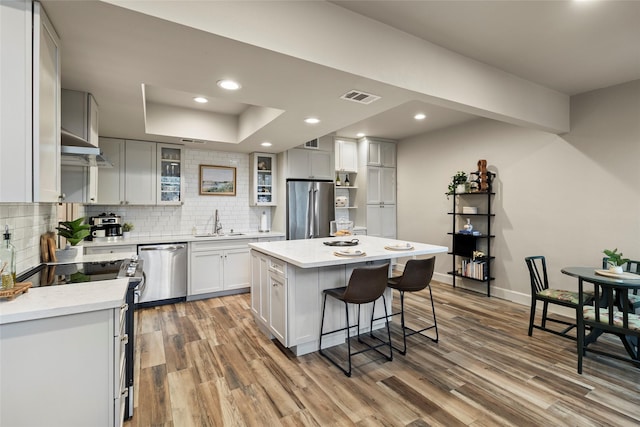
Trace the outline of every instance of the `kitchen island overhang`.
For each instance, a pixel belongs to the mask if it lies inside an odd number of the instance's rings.
[[[257,324],[263,332],[271,338],[276,338],[298,356],[319,350],[318,345],[323,290],[345,286],[354,268],[375,266],[390,263],[392,259],[422,257],[449,252],[447,247],[423,243],[381,238],[370,236],[356,236],[359,241],[357,246],[348,248],[364,253],[358,256],[336,255],[343,247],[325,246],[324,242],[337,241],[348,241],[352,238],[328,238],[255,243],[251,243],[251,307]],[[325,323],[325,329],[337,329],[345,324],[344,306],[328,302]],[[330,336],[322,342],[324,348],[345,342],[346,334],[342,332]],[[361,317],[362,332],[368,329],[372,306],[362,306]],[[376,304],[375,318],[385,316],[382,304]],[[391,309],[391,289],[385,291],[387,310]],[[384,319],[374,323],[374,329],[384,326]],[[355,318],[357,307],[351,309]]]

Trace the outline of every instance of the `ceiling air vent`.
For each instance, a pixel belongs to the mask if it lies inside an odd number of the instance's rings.
[[[200,144],[204,144],[205,142],[206,141],[197,140],[186,138],[182,138],[181,141],[185,143],[191,143]]]
[[[342,99],[355,102],[362,104],[369,104],[380,99],[382,97],[360,91],[355,90],[351,90],[340,97]]]

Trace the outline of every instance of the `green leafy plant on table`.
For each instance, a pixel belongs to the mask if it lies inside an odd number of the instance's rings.
[[[58,230],[58,234],[66,239],[71,246],[75,246],[90,234],[91,226],[87,224],[83,224],[87,217],[82,217],[76,219],[72,221],[63,221],[59,222],[59,227],[56,227],[56,230]]]
[[[613,250],[604,249],[603,253],[608,256],[607,262],[613,269],[620,273],[622,272],[622,266],[631,260],[624,258],[622,252],[618,253],[617,247]]]
[[[134,225],[131,223],[124,223],[122,226],[122,231],[125,232],[129,232],[134,229]]]

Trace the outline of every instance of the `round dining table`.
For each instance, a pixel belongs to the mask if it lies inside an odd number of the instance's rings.
[[[615,274],[605,270],[592,267],[565,267],[560,270],[564,274],[578,278],[579,286],[579,292],[583,293],[583,283],[587,282],[595,285],[602,284],[628,288],[630,291],[640,289],[640,275],[632,273],[626,272],[622,274]],[[637,350],[633,350],[638,346],[637,337],[621,335],[620,338],[627,352],[633,359],[638,360],[638,355]],[[595,341],[604,331],[594,328],[585,338],[585,346]],[[619,307],[621,310],[626,308]],[[607,305],[603,300],[605,307]]]

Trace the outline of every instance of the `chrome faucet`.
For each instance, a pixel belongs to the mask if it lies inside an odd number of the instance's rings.
[[[222,230],[222,225],[219,220],[219,214],[218,209],[215,210],[214,219],[213,235],[217,235],[221,234]]]

